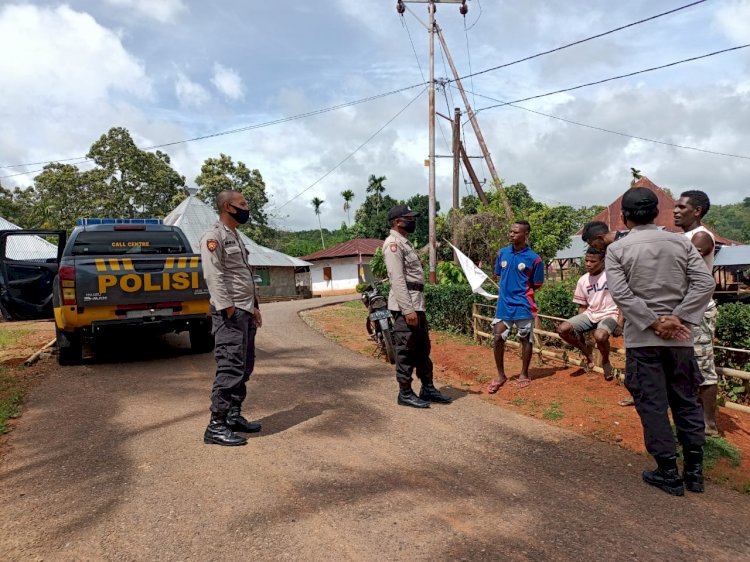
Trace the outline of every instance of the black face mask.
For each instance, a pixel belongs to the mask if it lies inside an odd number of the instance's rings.
[[[414,233],[416,229],[416,221],[403,221],[402,226],[403,229],[408,233]]]
[[[250,211],[247,209],[242,209],[231,204],[229,205],[235,209],[235,213],[227,213],[240,224],[244,224],[247,223],[250,217]]]

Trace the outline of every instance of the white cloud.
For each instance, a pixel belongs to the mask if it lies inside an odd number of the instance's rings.
[[[175,93],[182,107],[187,108],[198,108],[204,105],[210,99],[210,95],[206,89],[198,83],[191,81],[184,73],[179,73],[175,85]]]
[[[241,77],[235,70],[225,67],[218,63],[214,63],[214,75],[211,81],[217,89],[227,97],[233,100],[244,98],[244,88]]]
[[[738,43],[745,43],[750,41],[750,0],[735,0],[718,9],[716,13],[716,20],[719,27],[729,38]]]
[[[126,9],[146,17],[151,18],[163,23],[168,23],[173,21],[182,13],[188,9],[182,0],[105,0],[109,4]]]

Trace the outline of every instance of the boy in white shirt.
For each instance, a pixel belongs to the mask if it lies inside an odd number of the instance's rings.
[[[565,342],[580,350],[585,358],[588,369],[592,369],[594,365],[591,348],[585,343],[584,334],[593,330],[593,336],[601,356],[605,380],[612,380],[614,376],[612,366],[609,359],[610,351],[609,338],[613,333],[621,331],[623,319],[614,301],[610,295],[607,283],[604,258],[606,254],[589,246],[585,256],[585,267],[587,272],[577,282],[573,302],[579,305],[579,314],[558,325],[558,333]]]

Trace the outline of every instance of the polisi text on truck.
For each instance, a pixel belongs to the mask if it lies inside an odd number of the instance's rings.
[[[106,274],[97,276],[99,293],[104,295],[111,287],[118,287],[122,291],[128,293],[135,293],[141,291],[156,291],[177,290],[198,289],[200,285],[199,271],[189,272],[179,271],[174,273],[146,273],[142,274],[130,273],[120,276]]]

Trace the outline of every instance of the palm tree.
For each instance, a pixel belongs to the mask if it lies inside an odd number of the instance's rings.
[[[344,200],[343,208],[347,212],[348,220],[348,226],[350,226],[350,214],[351,202],[356,194],[351,190],[348,189],[340,193]]]
[[[314,208],[315,214],[317,215],[319,223],[319,227],[323,249],[325,249],[325,245],[323,235],[321,222],[320,218],[321,212],[320,207],[325,201],[315,196],[312,201]]]
[[[367,193],[371,193],[376,196],[376,213],[379,213],[379,205],[382,200],[382,196],[385,191],[385,187],[383,184],[387,178],[384,176],[377,177],[374,175],[370,175],[368,182]]]

